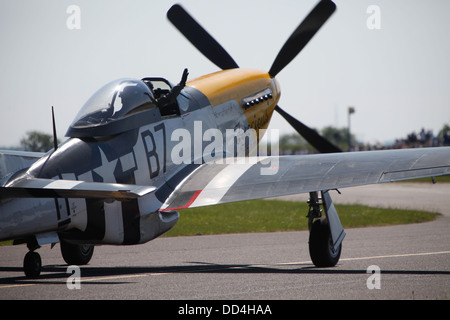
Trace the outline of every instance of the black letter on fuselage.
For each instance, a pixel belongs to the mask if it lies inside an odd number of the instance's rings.
[[[166,135],[165,124],[163,123],[161,123],[154,127],[155,131],[155,133],[159,131],[162,131],[163,137],[163,173],[167,172],[166,171],[166,163],[167,159],[166,152],[167,154],[166,143]]]
[[[144,144],[145,151],[147,156],[147,160],[149,168],[150,176],[151,180],[152,179],[159,175],[160,168],[159,159],[158,155],[156,151],[156,143],[152,133],[148,130],[145,131],[141,133],[141,134]],[[156,165],[156,167],[152,165],[152,158],[153,158]],[[151,168],[155,167],[155,171]]]

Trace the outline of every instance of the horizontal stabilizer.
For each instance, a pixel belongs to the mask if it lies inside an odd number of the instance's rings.
[[[3,187],[0,187],[0,199],[7,198],[95,198],[125,200],[138,198],[153,192],[156,188],[152,186],[142,186],[123,184],[95,182],[88,182],[73,180],[57,180],[47,179],[31,178],[25,179],[17,180]]]
[[[22,169],[30,167],[34,162],[45,155],[44,153],[29,152],[21,151],[6,150],[2,150],[0,153],[0,180],[8,175],[8,174],[13,173]]]

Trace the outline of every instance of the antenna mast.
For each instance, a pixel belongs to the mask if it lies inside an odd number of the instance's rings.
[[[54,108],[52,105],[52,115],[53,131],[53,139],[54,151],[56,151],[58,147],[57,135],[56,130],[56,126],[54,112]]]

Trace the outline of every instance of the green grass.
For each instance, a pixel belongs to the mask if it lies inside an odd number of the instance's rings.
[[[428,178],[422,178],[410,180],[400,181],[396,183],[414,182],[427,183],[432,183],[432,178],[430,177],[426,177]],[[438,183],[449,183],[450,181],[450,175],[445,175],[441,176],[438,176],[434,178],[435,182]]]
[[[308,230],[308,224],[306,216],[308,210],[308,204],[301,202],[294,202],[270,200],[255,200],[251,201],[180,210],[180,219],[176,226],[164,236],[172,236],[203,235],[234,233]],[[373,208],[357,205],[335,205],[344,228],[350,228],[415,223],[430,221],[435,219],[438,214],[421,211]]]

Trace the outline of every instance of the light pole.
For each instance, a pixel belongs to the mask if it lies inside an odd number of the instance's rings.
[[[351,151],[352,147],[351,142],[351,114],[355,113],[355,108],[353,106],[349,106],[351,107],[348,107],[348,134],[347,132],[348,138],[348,151]]]

